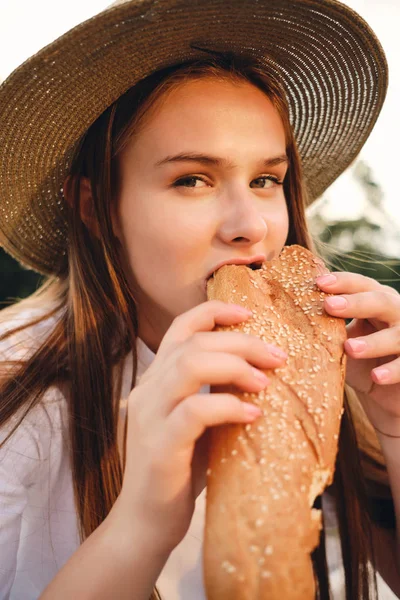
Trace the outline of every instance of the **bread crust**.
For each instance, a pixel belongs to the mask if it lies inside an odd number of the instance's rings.
[[[226,265],[220,268],[207,286],[208,298],[244,305],[253,311],[253,317],[238,326],[227,327],[217,326],[215,330],[234,330],[257,336],[280,347],[288,353],[288,359],[282,368],[264,370],[272,383],[260,393],[244,393],[234,386],[211,386],[211,392],[230,392],[263,408],[263,415],[252,424],[229,424],[212,428],[207,476],[206,511],[203,554],[204,582],[208,600],[283,600],[314,600],[316,592],[311,553],[318,544],[322,522],[321,511],[312,507],[315,499],[333,480],[343,402],[346,359],[344,344],[346,337],[345,320],[328,315],[323,308],[325,294],[316,286],[314,278],[329,271],[322,260],[297,244],[284,248],[279,257],[264,264],[261,270],[253,271],[246,266]]]

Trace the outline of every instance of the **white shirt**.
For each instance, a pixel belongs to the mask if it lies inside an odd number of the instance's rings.
[[[0,451],[0,600],[36,600],[79,545],[77,518],[74,503],[71,469],[68,451],[67,403],[64,390],[54,387],[48,389],[42,400],[25,418],[12,437]],[[202,577],[202,548],[206,489],[197,497],[195,510],[188,532],[182,541],[171,553],[157,582],[157,586],[164,600],[206,600]],[[39,345],[49,332],[55,317],[43,322],[0,342],[0,359],[19,359]],[[324,493],[323,505],[327,534],[328,562],[337,600],[342,597],[343,579],[340,548],[337,536],[337,527],[332,500]],[[132,354],[128,354],[124,364],[122,394],[120,408],[120,420],[122,426],[126,410],[126,400],[129,394],[132,369]],[[137,339],[138,368],[136,384],[156,355],[141,340]],[[10,423],[0,431],[0,441],[4,440],[11,427]],[[31,317],[33,313],[22,312],[17,323]],[[209,386],[203,386],[200,392],[209,393]],[[18,423],[16,415],[11,423]]]

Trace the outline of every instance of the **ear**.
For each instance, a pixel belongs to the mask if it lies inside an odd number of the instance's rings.
[[[87,177],[82,176],[79,178],[80,188],[80,215],[82,220],[93,235],[99,238],[99,230],[97,221],[95,217],[93,206],[93,200],[90,182]],[[71,209],[74,210],[73,192],[76,180],[76,177],[69,176],[64,180],[63,190],[64,196]]]

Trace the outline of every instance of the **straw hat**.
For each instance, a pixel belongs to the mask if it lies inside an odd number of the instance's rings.
[[[104,110],[132,85],[155,70],[169,65],[206,55],[192,46],[255,54],[278,74],[285,87],[290,107],[290,118],[298,144],[311,201],[315,200],[354,160],[373,128],[383,103],[387,87],[387,64],[382,47],[367,23],[350,8],[334,0],[121,0],[109,8],[71,30],[17,68],[0,87],[0,244],[24,265],[42,273],[59,273],[66,263],[67,231],[62,186],[79,138]]]

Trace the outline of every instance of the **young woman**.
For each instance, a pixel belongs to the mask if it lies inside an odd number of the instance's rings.
[[[268,385],[257,370],[281,366],[286,359],[258,339],[234,332],[212,332],[215,324],[234,325],[249,317],[239,307],[206,299],[205,279],[224,260],[272,260],[285,245],[297,243],[316,252],[306,224],[305,210],[355,158],[377,119],[385,94],[388,73],[382,49],[368,25],[348,8],[334,1],[248,0],[229,3],[229,12],[220,0],[139,2],[121,2],[62,37],[16,70],[0,89],[0,234],[3,247],[27,266],[49,276],[40,291],[1,312],[0,596],[12,599],[146,599],[161,596],[167,600],[205,598],[200,570],[208,428],[222,423],[254,421],[260,414],[230,394],[210,394],[210,385],[232,383],[245,391],[257,391]],[[325,301],[327,313],[350,319],[345,347],[348,359],[346,395],[334,484],[322,496],[325,523],[333,506],[339,523],[347,600],[373,597],[378,570],[395,593],[400,593],[397,518],[400,514],[400,295],[366,277],[342,272],[316,282],[321,289],[334,295]],[[329,598],[329,573],[324,531],[313,557],[320,598]]]

